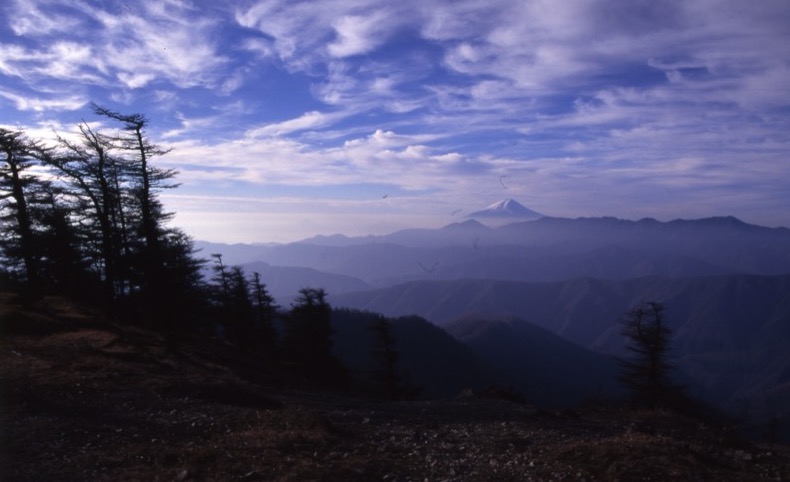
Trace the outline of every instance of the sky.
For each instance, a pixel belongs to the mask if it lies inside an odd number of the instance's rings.
[[[464,220],[464,215],[509,197],[547,216],[683,219],[730,215],[763,226],[790,226],[790,2],[783,0],[632,0],[340,0],[326,1],[254,0],[217,2],[213,0],[3,0],[0,4],[0,126],[21,130],[37,140],[72,133],[80,121],[96,122],[90,102],[124,113],[143,113],[149,120],[149,138],[173,151],[155,161],[159,167],[177,169],[180,187],[160,194],[167,208],[176,213],[174,223],[198,240],[229,242],[288,242],[319,234],[383,234],[406,228],[435,228]]]

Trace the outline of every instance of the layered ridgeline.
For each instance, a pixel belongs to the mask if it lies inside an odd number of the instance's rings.
[[[521,396],[532,404],[547,408],[567,408],[599,396],[619,396],[622,392],[616,381],[619,366],[613,357],[597,353],[573,343],[549,331],[518,319],[468,317],[440,328],[418,316],[402,316],[388,319],[398,361],[396,370],[410,395],[419,398],[452,398],[468,390],[499,396]],[[359,347],[376,347],[376,332],[372,328],[382,317],[374,313],[340,308],[333,311],[334,344],[335,352],[345,367],[361,379],[375,379],[375,367],[380,365],[373,350]]]
[[[238,264],[262,261],[274,266],[300,267],[353,278],[372,286],[388,286],[399,282],[422,279],[494,279],[518,281],[556,281],[584,277],[619,279],[658,275],[675,277],[732,274],[774,275],[790,273],[790,230],[783,228],[769,228],[746,224],[732,217],[725,217],[661,222],[651,219],[632,221],[610,218],[582,218],[574,219],[544,217],[492,228],[473,218],[438,229],[412,229],[381,236],[347,237],[341,235],[319,236],[298,242],[279,245],[221,245],[197,242],[204,252],[222,252],[227,263]],[[330,293],[350,290],[343,287],[335,290],[329,281],[325,286]],[[311,281],[310,275],[304,274],[305,282]]]
[[[673,357],[680,370],[690,377],[693,385],[708,393],[710,398],[731,411],[769,413],[785,412],[790,404],[790,355],[786,350],[790,343],[790,275],[771,276],[727,275],[723,276],[683,278],[649,277],[630,280],[579,279],[545,283],[492,280],[416,281],[369,292],[335,296],[335,304],[380,312],[389,316],[417,313],[454,332],[457,320],[474,314],[478,320],[492,320],[504,317],[521,319],[595,352],[623,355],[619,319],[623,313],[643,300],[660,300],[667,308],[666,315],[673,332]],[[506,335],[502,342],[511,342]]]
[[[751,225],[732,217],[723,217],[663,222],[648,218],[634,221],[606,217],[569,219],[541,216],[494,227],[485,214],[437,229],[405,230],[382,236],[346,237],[341,235],[321,236],[285,245],[204,245],[204,252],[222,252],[230,264],[263,262],[279,271],[266,281],[273,294],[286,303],[294,285],[324,287],[333,306],[367,310],[395,317],[417,314],[445,329],[472,349],[484,362],[533,386],[538,383],[520,368],[528,361],[506,354],[516,340],[525,345],[538,338],[537,329],[605,357],[593,364],[605,372],[612,355],[623,355],[618,319],[641,300],[665,303],[667,318],[673,330],[673,357],[687,382],[729,411],[744,415],[788,417],[790,404],[790,358],[785,347],[790,346],[790,230]],[[513,200],[500,205],[519,212]],[[570,375],[557,370],[556,380]]]

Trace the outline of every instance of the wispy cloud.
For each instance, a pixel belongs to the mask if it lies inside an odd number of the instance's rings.
[[[88,100],[80,96],[69,96],[42,98],[38,97],[23,96],[6,90],[0,89],[0,96],[12,102],[17,110],[24,111],[32,111],[39,112],[52,111],[75,110],[82,108],[88,103]]]
[[[74,32],[83,22],[77,17],[56,11],[60,2],[52,1],[31,2],[26,0],[11,0],[9,7],[8,5],[9,15],[13,15],[13,20],[10,24],[11,29],[16,36],[46,36],[54,34]]]
[[[338,113],[332,114],[323,113],[316,111],[310,111],[296,118],[247,130],[244,136],[251,138],[285,135],[300,131],[323,128],[333,123],[343,117],[343,114]]]
[[[368,14],[345,15],[333,21],[332,25],[336,38],[328,45],[327,50],[332,57],[347,57],[366,53],[385,43],[393,32],[394,28],[391,18],[393,13],[383,10],[378,10]]]
[[[190,8],[184,3],[141,0],[132,7],[125,3],[114,4],[120,10],[110,11],[103,9],[111,5],[96,5],[78,1],[65,4],[48,0],[15,1],[8,9],[10,18],[19,18],[12,29],[18,37],[0,45],[0,67],[5,74],[21,77],[32,83],[43,82],[53,79],[110,86],[119,84],[131,89],[141,88],[159,79],[166,80],[181,88],[199,85],[215,86],[223,75],[219,70],[227,61],[217,50],[217,43],[213,38],[216,22]],[[59,34],[60,39],[52,42],[53,33]]]
[[[333,2],[254,0],[217,4],[187,0],[114,2],[86,0],[16,0],[4,3],[0,45],[0,122],[33,125],[44,117],[82,108],[87,100],[119,104],[118,110],[144,111],[153,121],[154,135],[176,148],[164,161],[180,169],[184,183],[208,191],[216,188],[282,193],[284,187],[315,196],[320,186],[348,186],[320,193],[321,202],[345,200],[352,188],[370,195],[384,184],[402,199],[420,199],[440,212],[459,203],[485,205],[502,196],[516,197],[537,210],[557,214],[648,214],[649,210],[679,213],[693,205],[699,214],[719,200],[722,213],[759,212],[790,225],[790,166],[785,159],[790,147],[787,86],[790,82],[790,2],[773,0],[747,6],[738,0],[644,2],[513,0],[338,0]]]

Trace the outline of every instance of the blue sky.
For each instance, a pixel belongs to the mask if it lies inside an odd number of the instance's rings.
[[[160,166],[178,169],[181,188],[162,195],[167,207],[177,212],[175,222],[197,239],[236,242],[292,241],[316,234],[379,234],[407,227],[439,227],[462,219],[464,215],[509,196],[546,215],[668,219],[729,215],[767,226],[790,226],[790,2],[779,0],[582,1],[490,0],[313,1],[259,0],[218,2],[211,0],[3,0],[0,11],[0,124],[42,138],[73,132],[81,118],[93,122],[90,101],[126,113],[144,113],[150,120],[150,137],[173,152],[158,160]]]

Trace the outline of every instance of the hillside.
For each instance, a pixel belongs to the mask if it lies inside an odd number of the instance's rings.
[[[493,369],[476,356],[469,348],[442,329],[419,317],[413,316],[389,320],[397,352],[397,371],[418,392],[414,395],[419,398],[451,398],[465,389],[481,389],[495,382],[506,382]],[[376,345],[375,335],[371,327],[378,314],[335,309],[332,314],[332,326],[335,331],[334,342],[334,351],[344,365],[359,377],[369,379],[372,370],[378,366],[372,351]]]
[[[442,326],[460,317],[475,316],[486,318],[513,317],[528,321],[581,346],[604,353],[623,355],[618,319],[631,307],[643,300],[654,300],[664,303],[667,309],[667,318],[674,332],[673,356],[692,384],[710,395],[710,400],[726,410],[764,420],[773,416],[788,417],[790,402],[787,375],[790,371],[788,327],[790,320],[790,276],[732,276],[679,278],[649,277],[627,280],[578,279],[549,283],[533,283],[495,280],[417,281],[377,290],[335,296],[333,300],[337,305],[378,312],[388,316],[418,315]]]
[[[599,354],[568,341],[547,330],[516,318],[503,319],[469,316],[446,324],[448,332],[467,345],[482,360],[502,371],[518,391],[525,394],[530,401],[543,406],[564,407],[574,407],[592,398],[621,396],[622,392],[616,381],[620,366],[613,357]]]
[[[649,218],[634,221],[608,217],[570,219],[547,217],[492,227],[472,219],[436,229],[410,229],[379,236],[320,236],[289,244],[265,246],[211,246],[249,269],[259,260],[283,270],[270,280],[273,286],[284,280],[327,289],[332,306],[372,311],[389,317],[420,316],[447,329],[449,322],[471,316],[482,322],[512,317],[534,325],[584,348],[608,355],[624,354],[618,319],[636,304],[646,300],[664,303],[674,336],[672,356],[681,372],[677,374],[698,395],[733,415],[743,416],[761,425],[775,418],[790,420],[790,356],[787,351],[790,310],[790,229],[755,226],[729,216],[664,222]],[[519,386],[535,376],[510,366],[521,356],[513,356],[510,363],[501,363],[506,351],[519,352],[505,332],[513,329],[498,325],[485,336],[503,345],[475,353]]]
[[[598,406],[561,413],[538,411],[528,405],[476,396],[441,401],[385,402],[324,390],[291,380],[215,340],[196,336],[183,344],[178,355],[166,353],[163,340],[154,333],[108,322],[92,310],[58,298],[48,298],[30,308],[21,308],[10,294],[0,294],[0,378],[2,382],[0,480],[345,480],[557,480],[561,479],[630,480],[682,479],[723,480],[787,480],[790,476],[790,453],[786,447],[745,442],[729,432],[664,412],[632,412]]]

